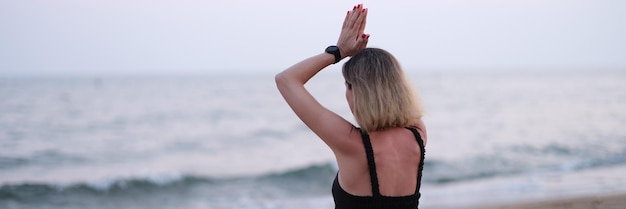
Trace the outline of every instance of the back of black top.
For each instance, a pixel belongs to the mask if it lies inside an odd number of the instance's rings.
[[[360,129],[361,134],[366,153],[372,188],[372,196],[357,196],[347,193],[339,184],[337,175],[333,183],[332,192],[335,204],[335,209],[417,209],[419,204],[419,199],[421,195],[419,191],[420,190],[422,174],[425,156],[425,150],[424,143],[418,131],[414,127],[408,128],[414,135],[421,151],[421,158],[417,178],[416,191],[414,194],[406,196],[384,196],[380,194],[379,186],[373,152],[369,135]]]

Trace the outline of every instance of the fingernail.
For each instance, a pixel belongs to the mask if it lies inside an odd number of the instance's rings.
[[[368,9],[362,9],[362,12],[364,12]]]
[[[366,34],[362,34],[361,36],[362,38],[366,38]]]
[[[354,6],[353,9],[356,9],[357,7],[358,6]]]

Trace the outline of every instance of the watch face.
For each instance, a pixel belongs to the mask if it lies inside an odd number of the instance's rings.
[[[338,47],[336,46],[328,46],[325,51],[330,54],[334,55],[335,59],[335,63],[339,62],[341,59],[340,51]]]
[[[328,52],[335,52],[339,50],[338,47],[334,46],[330,46],[325,50]]]

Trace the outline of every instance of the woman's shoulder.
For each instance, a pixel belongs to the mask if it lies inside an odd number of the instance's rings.
[[[426,127],[422,119],[418,119],[410,126],[408,127],[413,128],[414,128],[419,132],[420,136],[424,142],[425,146],[427,143],[427,134]]]

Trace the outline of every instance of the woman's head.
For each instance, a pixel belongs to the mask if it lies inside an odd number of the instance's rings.
[[[412,125],[422,116],[421,105],[415,91],[410,82],[406,77],[398,61],[388,52],[384,50],[376,48],[366,48],[353,55],[351,59],[344,64],[342,72],[346,81],[347,95],[351,109],[359,126],[366,131],[371,132],[393,127],[404,127]]]

